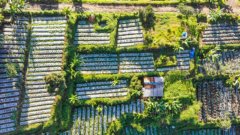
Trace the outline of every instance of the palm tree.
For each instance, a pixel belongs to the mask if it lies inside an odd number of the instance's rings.
[[[209,19],[211,22],[217,22],[219,18],[220,19],[222,15],[222,11],[219,7],[215,12],[215,10],[211,10],[210,12]]]
[[[112,86],[117,86],[115,85],[119,84],[120,80],[119,82],[118,76],[117,78],[116,76],[112,82]]]
[[[210,58],[215,65],[218,72],[219,69],[219,65],[218,61],[221,55],[222,54],[217,53],[220,51],[221,51],[220,45],[217,45],[216,47],[208,52],[206,56],[206,59],[209,60],[210,60]]]
[[[69,102],[74,105],[75,104],[77,103],[78,99],[77,95],[71,95],[69,99]]]
[[[184,50],[184,48],[179,45],[177,45],[174,49],[174,51],[179,53],[179,52]]]
[[[72,62],[70,63],[70,67],[69,71],[71,75],[71,78],[74,78],[76,75],[75,69],[76,70],[75,68],[80,66],[80,65],[84,63],[82,59],[80,58],[78,54],[74,54],[74,56]]]

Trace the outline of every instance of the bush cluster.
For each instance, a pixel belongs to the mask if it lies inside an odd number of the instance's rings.
[[[44,78],[47,85],[47,89],[49,93],[64,91],[65,87],[66,89],[66,84],[65,77],[63,73],[53,73],[51,74],[50,74],[46,76],[44,77],[46,78]]]
[[[172,66],[176,66],[177,63],[176,56],[170,56],[162,55],[156,59],[154,63],[155,65],[155,67],[159,67]]]
[[[18,64],[8,63],[6,65],[7,75],[12,78],[17,76],[20,69],[19,70],[19,65]]]
[[[156,17],[153,10],[152,5],[151,7],[150,5],[145,8],[147,9],[141,10],[139,11],[139,15],[140,19],[143,24],[143,27],[147,30],[154,28],[155,24]]]
[[[225,23],[236,24],[238,21],[238,16],[233,14],[228,13],[224,13],[223,11],[219,9],[220,10],[215,10],[217,11],[213,10],[211,11],[209,17],[209,22],[212,23]]]

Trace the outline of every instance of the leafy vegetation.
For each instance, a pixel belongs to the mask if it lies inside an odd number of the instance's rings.
[[[0,8],[0,25],[1,27],[4,17],[2,12],[2,8]]]
[[[155,24],[156,17],[154,13],[153,9],[150,5],[145,8],[147,9],[141,10],[139,12],[140,19],[143,24],[143,27],[148,30],[154,28]]]
[[[183,14],[186,18],[187,19],[191,16],[195,14],[195,9],[194,11],[193,7],[189,6],[185,6],[185,5],[181,3],[181,4],[178,5],[178,8],[181,14]]]
[[[233,24],[237,23],[238,19],[238,16],[237,16],[233,14],[225,13],[224,14],[223,9],[220,9],[220,8],[216,10],[211,10],[209,17],[209,22],[212,23],[229,23]]]
[[[65,78],[63,73],[53,73],[51,74],[50,74],[46,76],[45,77],[45,81],[47,85],[48,92],[50,93],[62,91],[66,88],[66,83]]]
[[[16,64],[11,63],[7,63],[6,65],[7,75],[12,78],[16,77],[18,74],[19,70],[20,70],[18,65]]]
[[[14,16],[18,13],[23,13],[22,10],[24,8],[25,2],[24,0],[11,0],[10,4],[9,2],[11,16],[14,17],[16,17]]]
[[[142,94],[142,87],[141,80],[139,80],[137,76],[133,76],[131,79],[129,89],[130,87],[130,91],[129,91],[131,98],[134,98],[132,99],[140,97]]]
[[[166,67],[171,66],[176,66],[177,63],[176,56],[170,56],[162,55],[156,59],[155,62],[155,67],[163,67],[168,66]]]
[[[196,100],[196,89],[194,85],[204,80],[213,80],[217,79],[226,80],[227,85],[234,87],[234,82],[237,75],[230,76],[226,75],[210,76],[179,71],[172,71],[165,73],[161,73],[157,72],[116,74],[112,75],[108,74],[104,75],[83,75],[75,69],[85,62],[79,58],[79,54],[96,53],[110,53],[133,52],[140,52],[151,51],[158,56],[155,60],[155,67],[172,66],[177,64],[175,56],[169,55],[182,49],[188,49],[192,47],[199,49],[199,38],[204,27],[203,25],[196,22],[206,23],[207,21],[212,23],[227,22],[236,23],[237,17],[233,15],[222,13],[222,11],[212,11],[208,18],[205,14],[195,14],[194,8],[184,5],[178,5],[180,13],[168,13],[154,14],[153,9],[150,5],[145,9],[137,13],[132,14],[128,13],[117,13],[113,14],[107,13],[96,14],[86,13],[77,13],[66,9],[60,13],[56,11],[46,12],[40,12],[32,15],[64,15],[69,19],[66,36],[64,55],[64,70],[67,73],[57,73],[51,74],[45,77],[49,93],[57,92],[56,101],[53,108],[51,120],[43,124],[38,124],[27,127],[19,128],[16,134],[21,133],[36,133],[44,131],[50,131],[55,134],[61,130],[66,130],[71,124],[71,120],[73,107],[90,105],[97,106],[101,104],[110,105],[114,105],[129,102],[142,96],[142,83],[141,81],[144,76],[163,76],[165,80],[164,83],[164,97],[160,99],[150,99],[145,102],[146,109],[143,114],[125,114],[119,119],[110,124],[107,134],[121,134],[125,127],[130,127],[141,133],[144,132],[145,125],[157,125],[161,126],[172,125],[180,129],[184,126],[187,128],[200,128],[205,126],[214,127],[220,127],[226,129],[230,127],[233,123],[230,118],[219,120],[213,120],[206,123],[199,121],[198,117],[201,107],[201,103]],[[127,97],[119,98],[101,98],[86,100],[79,100],[74,91],[76,83],[96,81],[113,81],[112,85],[118,84],[119,79],[127,79],[129,83],[129,93]],[[119,19],[128,18],[136,18],[140,15],[144,28],[145,44],[123,49],[116,48],[117,24]],[[111,32],[111,44],[99,46],[93,45],[82,45],[78,47],[73,46],[74,36],[76,29],[76,21],[80,19],[89,19],[93,14],[95,31],[107,32]],[[217,59],[216,52],[224,49],[232,49],[239,48],[239,45],[223,46],[201,48],[198,56],[202,55],[203,58],[210,58]],[[13,64],[6,64],[7,72],[10,77],[15,77],[19,71],[18,66]],[[181,32],[188,31],[189,37],[185,41],[180,40]],[[21,6],[12,5],[12,13],[21,12]],[[103,108],[98,107],[98,111]],[[24,12],[23,14],[32,14]]]

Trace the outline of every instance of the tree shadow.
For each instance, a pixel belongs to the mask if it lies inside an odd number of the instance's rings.
[[[73,0],[73,8],[76,10],[74,11],[83,12],[87,9],[82,8],[84,7],[83,6],[82,0]]]
[[[40,9],[43,10],[55,10],[59,9],[59,2],[58,4],[57,0],[42,0],[38,2],[31,2],[30,0],[29,4],[31,7],[35,7],[35,6],[39,5]]]

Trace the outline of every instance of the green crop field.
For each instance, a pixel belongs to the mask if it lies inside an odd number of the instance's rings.
[[[36,0],[26,6],[25,0],[12,0],[12,2],[0,1],[0,135],[25,135],[29,134],[54,135],[131,135],[135,134],[146,135],[194,135],[198,134],[205,135],[236,135],[240,134],[240,55],[240,17],[235,10],[231,13],[227,12],[220,1],[213,3],[212,8],[202,12],[190,4],[186,5],[179,1],[121,0],[117,1],[109,0],[86,0],[74,2],[83,4],[84,10],[74,10],[74,8],[57,7],[49,4],[53,1],[44,1]],[[102,11],[100,7],[113,8],[110,4],[115,4],[114,8],[118,8],[119,4],[131,4],[135,12],[120,11],[116,12],[95,12]],[[160,7],[148,5],[149,4],[176,4],[173,11],[169,12],[154,12]],[[63,6],[73,1],[54,1],[55,2],[67,2]],[[139,10],[137,4],[142,4]],[[219,8],[214,8],[215,3]]]

